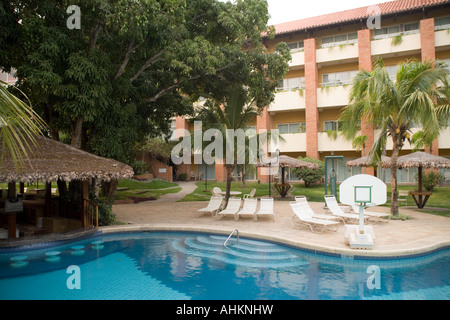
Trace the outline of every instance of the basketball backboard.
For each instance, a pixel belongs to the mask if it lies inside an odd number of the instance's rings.
[[[385,204],[387,200],[387,191],[386,184],[381,180],[371,175],[363,174],[359,174],[351,177],[342,182],[339,189],[339,199],[342,204],[359,206],[361,203],[365,206],[373,206]]]

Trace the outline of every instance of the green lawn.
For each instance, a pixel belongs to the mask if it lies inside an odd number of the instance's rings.
[[[149,181],[142,181],[130,180],[119,180],[118,190],[115,198],[116,200],[129,199],[129,197],[143,198],[154,197],[158,198],[160,196],[164,194],[171,193],[176,193],[182,190],[181,189],[177,183],[168,182],[163,180],[159,180],[157,179]]]

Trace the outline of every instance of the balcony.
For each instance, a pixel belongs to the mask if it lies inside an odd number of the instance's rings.
[[[450,32],[449,34],[448,30],[442,30],[440,31],[436,31],[435,34],[435,47],[437,48],[441,48],[446,46],[450,46]]]
[[[406,53],[411,54],[420,53],[421,49],[421,44],[420,33],[415,33],[417,34],[402,35],[402,40],[400,44],[394,45],[392,43],[394,38],[390,37],[371,41],[372,56],[379,56],[384,55],[395,56],[395,54],[400,53],[404,54]]]
[[[282,152],[306,152],[306,133],[295,133],[291,134],[282,134],[281,137],[286,141],[280,141],[278,146],[281,153]]]
[[[345,86],[325,87],[317,89],[317,104],[318,108],[334,107],[339,106],[344,106],[348,105],[348,99],[351,88],[351,85],[347,85]]]
[[[316,51],[316,62],[319,63],[333,62],[338,61],[340,62],[358,59],[358,45],[355,43],[351,43],[349,44],[345,44],[337,46],[330,47],[318,49]]]
[[[319,132],[318,135],[318,151],[320,152],[339,151],[354,151],[354,148],[352,146],[352,141],[348,141],[345,139],[340,135],[337,136],[336,140],[332,140],[328,135],[326,132]],[[360,134],[359,132],[358,135]]]
[[[444,130],[443,130],[438,139],[438,144],[440,149],[450,149],[450,127],[448,127]]]
[[[274,102],[271,103],[268,109],[269,112],[292,111],[293,110],[305,110],[305,101],[304,92],[299,90],[293,90],[291,91],[285,91],[277,92],[275,96]]]
[[[303,51],[299,52],[291,53],[292,59],[289,63],[289,67],[305,66],[304,65],[305,61],[304,60],[304,52]]]

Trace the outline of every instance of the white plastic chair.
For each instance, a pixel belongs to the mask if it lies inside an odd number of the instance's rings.
[[[210,199],[210,200],[207,207],[203,208],[198,210],[199,214],[197,215],[200,216],[205,213],[211,213],[213,217],[217,211],[220,210],[222,204],[223,198],[223,196],[212,196]]]
[[[345,220],[343,221],[346,222],[351,221],[357,223],[359,222],[359,214],[355,214],[345,213],[341,208],[337,202],[337,201],[334,195],[326,195],[324,196],[327,207],[331,212],[334,216],[340,217]],[[364,217],[364,221],[365,219],[367,222],[368,217]]]
[[[230,198],[229,197],[227,206],[224,210],[217,212],[216,216],[219,221],[223,216],[228,215],[233,215],[237,221],[238,218],[236,216],[240,209],[241,203],[241,199],[239,198]]]
[[[215,187],[211,190],[212,196],[222,196],[221,193],[222,192],[220,188],[219,187]]]
[[[294,214],[291,219],[291,223],[295,229],[298,224],[308,226],[312,232],[317,232],[321,233],[328,227],[336,227],[335,232],[337,231],[340,225],[339,221],[323,219],[318,218],[316,215],[312,215],[306,210],[306,206],[302,203],[296,202],[289,202]],[[321,228],[319,232],[314,229],[318,227]]]
[[[302,206],[302,210],[310,216],[313,217],[326,220],[342,220],[342,218],[335,216],[331,214],[319,214],[313,211],[308,202],[306,196],[295,196],[295,203],[297,203]]]
[[[272,198],[261,198],[260,203],[260,207],[259,211],[255,212],[254,217],[254,221],[257,221],[258,216],[272,216],[274,222],[275,218],[274,203],[274,199]]]
[[[369,221],[370,221],[372,217],[374,220],[374,224],[380,221],[390,222],[389,221],[389,219],[382,219],[380,218],[392,216],[388,213],[382,213],[371,211],[364,210],[364,215],[368,216]],[[359,207],[357,206],[352,206],[352,208],[355,213],[359,215]]]
[[[249,194],[245,194],[243,197],[244,199],[249,198],[253,198],[256,192],[256,190],[254,187],[250,192]]]
[[[253,217],[257,209],[258,200],[253,198],[246,198],[245,197],[244,202],[242,209],[240,210],[239,211],[236,216],[236,220],[238,220],[240,216],[242,216],[249,215]]]

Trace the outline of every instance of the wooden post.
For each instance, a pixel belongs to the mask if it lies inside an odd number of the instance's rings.
[[[8,216],[8,222],[9,238],[15,239],[16,237],[16,213],[9,213]],[[15,199],[16,197],[16,183],[15,181],[13,182],[9,182],[8,185],[8,190],[7,199]]]
[[[16,213],[9,213],[8,216],[8,222],[9,238],[14,239],[16,238]]]
[[[82,205],[82,226],[83,228],[87,227],[87,203],[83,200],[89,200],[89,181],[85,180],[87,181],[82,181]]]
[[[45,185],[45,207],[44,216],[47,217],[51,217],[52,215],[52,200],[51,187],[51,183],[47,182]]]

